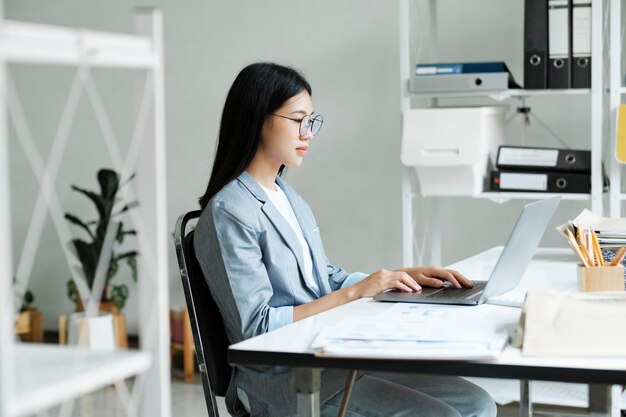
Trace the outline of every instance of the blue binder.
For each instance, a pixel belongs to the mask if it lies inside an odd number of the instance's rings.
[[[470,62],[466,63],[443,63],[421,64],[416,65],[415,75],[418,76],[441,75],[458,74],[483,73],[502,72],[510,72],[504,62]]]

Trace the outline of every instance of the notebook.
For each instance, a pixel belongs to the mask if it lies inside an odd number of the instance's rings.
[[[373,298],[376,300],[388,302],[401,302],[468,305],[476,305],[484,303],[491,297],[499,296],[509,291],[518,285],[560,201],[560,195],[525,205],[492,271],[488,281],[475,281],[473,288],[456,289],[447,283],[443,288],[425,288],[419,293],[407,293],[396,291],[390,291],[379,294]]]

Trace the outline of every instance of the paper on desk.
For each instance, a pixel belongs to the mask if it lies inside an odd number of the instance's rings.
[[[393,303],[384,311],[377,316],[379,318],[389,320],[393,319],[398,320],[409,320],[419,318],[452,319],[459,316],[461,311],[462,317],[467,318],[469,314],[477,318],[481,317],[485,314],[479,311],[478,306],[435,305],[412,303]]]
[[[496,335],[494,323],[483,320],[478,321],[472,320],[439,318],[435,317],[419,317],[408,320],[393,320],[377,317],[347,317],[334,326],[326,327],[313,342],[312,348],[320,350],[326,355],[365,357],[389,357],[435,359],[484,359],[497,357],[505,346],[508,338],[505,332]]]
[[[608,218],[600,216],[586,209],[585,209],[574,219],[573,224],[577,227],[591,227],[597,231],[626,231],[626,218]]]
[[[354,340],[345,341],[334,339],[326,341],[318,355],[339,356],[381,358],[430,359],[495,359],[500,355],[508,340],[506,331],[493,336],[489,342],[442,342],[400,341]]]
[[[409,320],[392,320],[377,317],[365,318],[357,316],[348,316],[343,319],[327,334],[328,338],[347,340],[352,339],[362,340],[417,341],[442,342],[481,342],[490,340],[495,333],[495,326],[492,322],[484,320],[473,320],[454,318],[444,318],[416,317]]]

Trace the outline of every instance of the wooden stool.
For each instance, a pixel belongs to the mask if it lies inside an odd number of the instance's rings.
[[[176,352],[182,352],[183,356],[184,381],[189,382],[193,380],[195,369],[195,349],[188,310],[184,309],[180,313],[170,309],[171,336],[170,361],[173,367],[173,357]],[[180,323],[182,335],[177,338],[173,337],[179,332],[174,331],[177,323]]]

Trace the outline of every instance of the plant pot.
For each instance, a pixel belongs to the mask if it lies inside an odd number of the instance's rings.
[[[113,301],[108,300],[104,300],[99,303],[98,311],[103,312],[107,312],[113,315],[118,314],[118,310]],[[85,308],[82,302],[79,298],[76,303],[76,307],[75,312],[84,312]]]
[[[114,317],[111,313],[100,312],[91,316],[84,312],[72,313],[69,318],[68,335],[68,341],[70,345],[75,345],[93,350],[104,351],[113,351],[116,346],[116,340],[114,328]]]
[[[39,310],[32,308],[20,312],[17,317],[15,328],[17,333],[22,341],[41,343],[43,342],[43,315]]]

